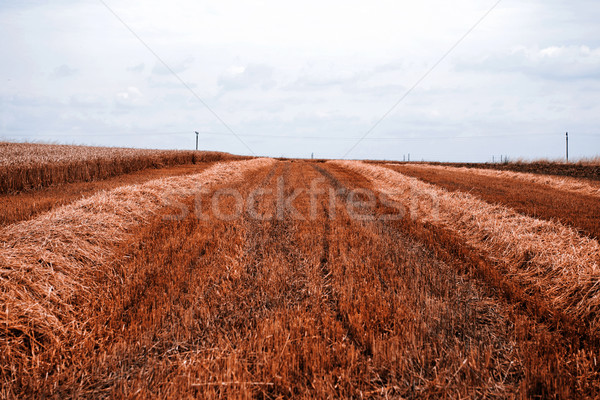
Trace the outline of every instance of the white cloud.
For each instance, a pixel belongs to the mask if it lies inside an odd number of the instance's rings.
[[[122,104],[133,104],[139,101],[143,96],[140,90],[136,87],[130,86],[124,91],[118,92],[116,95],[118,102]]]
[[[0,63],[1,136],[16,132],[62,134],[95,131],[93,144],[139,145],[138,137],[125,134],[152,131],[191,131],[191,136],[148,136],[143,146],[193,148],[193,130],[227,131],[196,95],[239,134],[323,136],[339,138],[323,140],[249,138],[256,153],[268,155],[306,155],[313,151],[323,157],[340,157],[351,144],[349,139],[365,134],[495,2],[473,0],[408,2],[388,0],[366,3],[358,0],[325,2],[313,0],[297,3],[265,0],[259,3],[225,0],[208,4],[187,0],[135,2],[131,0],[106,2],[193,91],[194,95],[100,3],[62,0],[51,3],[10,1],[0,9],[0,57],[11,62]],[[486,160],[495,152],[524,157],[559,157],[563,146],[536,147],[534,138],[517,148],[514,138],[466,142],[428,139],[441,136],[488,135],[573,132],[575,144],[577,132],[594,133],[600,124],[600,23],[600,2],[589,0],[567,3],[560,0],[504,1],[378,125],[369,137],[400,137],[399,141],[364,140],[351,157],[394,158],[408,152],[419,158]],[[232,138],[219,136],[205,140],[210,149],[244,153],[248,151]],[[579,155],[592,155],[600,145],[600,139],[587,138]],[[102,131],[125,133],[103,137]]]
[[[63,64],[58,67],[55,68],[51,75],[51,78],[56,79],[71,77],[77,74],[78,70],[70,67],[67,65]]]
[[[184,60],[178,63],[175,63],[171,65],[167,64],[169,67],[167,68],[161,61],[157,61],[152,71],[153,74],[160,75],[165,75],[170,76],[173,72],[178,73],[184,72],[190,68],[194,61],[193,57],[189,56]]]
[[[258,88],[264,90],[268,90],[274,87],[277,84],[273,78],[273,68],[264,64],[249,64],[246,66],[232,66],[228,68],[226,72],[219,77],[218,82],[219,86],[225,91],[231,91],[252,88]]]
[[[127,68],[128,71],[135,73],[141,73],[143,72],[145,68],[145,64],[143,63],[141,63],[134,66],[130,67]]]
[[[460,67],[467,70],[472,69],[488,71],[511,72],[521,73],[546,79],[561,80],[584,79],[592,79],[596,80],[600,78],[600,48],[591,48],[586,45],[572,45],[570,46],[550,46],[543,48],[518,46],[503,54],[496,54],[485,58],[477,62],[466,61],[461,63]]]

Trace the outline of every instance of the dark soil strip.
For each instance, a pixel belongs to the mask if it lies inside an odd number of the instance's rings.
[[[544,175],[553,175],[588,179],[596,181],[600,181],[600,165],[594,164],[572,163],[567,164],[565,163],[540,162],[522,163],[517,162],[503,163],[450,163],[429,162],[421,164],[443,165],[455,167],[478,168],[532,173]],[[384,163],[388,163],[389,161],[375,162],[379,164]],[[407,165],[411,163],[401,163]]]
[[[452,191],[468,192],[490,203],[500,204],[511,208],[520,213],[541,219],[550,220],[557,220],[564,224],[572,226],[586,236],[596,239],[600,239],[600,198],[556,189],[541,184],[527,183],[510,178],[490,177],[482,176],[466,171],[446,171],[434,169],[413,168],[409,165],[385,165],[385,167]]]

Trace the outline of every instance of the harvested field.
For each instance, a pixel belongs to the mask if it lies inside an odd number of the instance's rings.
[[[556,220],[571,226],[596,239],[600,238],[600,186],[576,179],[501,171],[447,167],[421,164],[387,164],[386,167],[452,191],[467,192],[489,202],[503,205],[530,216],[547,220]]]
[[[197,172],[148,180],[144,173],[122,186],[108,185],[82,199],[0,228],[0,252],[2,297],[0,375],[2,397],[117,398],[594,398],[600,396],[599,274],[600,244],[567,224],[522,214],[509,204],[487,202],[484,196],[462,193],[466,170],[457,175],[455,193],[404,175],[387,166],[345,161],[313,162],[294,160],[257,159],[216,163]],[[473,186],[490,191],[483,183],[491,177],[474,174]],[[531,184],[504,176],[516,186]]]
[[[583,179],[579,179],[568,177],[562,177],[510,171],[511,170],[500,170],[476,168],[456,167],[437,165],[403,163],[405,164],[393,163],[388,163],[387,165],[398,167],[406,167],[415,170],[419,170],[442,171],[450,173],[467,173],[471,175],[493,178],[499,178],[512,179],[524,183],[529,183],[539,185],[543,185],[556,190],[572,192],[574,194],[589,196],[600,197],[600,183]]]
[[[556,222],[544,221],[523,215],[504,207],[487,203],[467,193],[459,192],[450,192],[383,167],[352,161],[333,161],[338,164],[367,176],[379,190],[386,192],[410,211],[411,217],[450,230],[466,241],[470,245],[480,250],[490,258],[503,264],[504,271],[526,289],[539,294],[550,303],[550,309],[575,321],[583,321],[595,336],[600,333],[600,244],[595,240],[581,235],[575,230]]]
[[[2,277],[2,301],[7,311],[0,319],[6,330],[14,334],[16,341],[10,342],[10,352],[18,352],[21,346],[36,348],[38,341],[61,342],[61,338],[73,334],[81,334],[85,329],[85,323],[78,319],[72,303],[93,293],[93,278],[100,268],[108,266],[111,258],[110,244],[120,242],[132,228],[142,223],[162,206],[169,204],[171,197],[188,195],[198,190],[200,186],[209,185],[229,179],[241,179],[243,170],[251,171],[271,162],[268,158],[218,164],[199,174],[190,176],[165,178],[138,185],[121,187],[108,192],[102,192],[90,197],[56,209],[37,218],[8,226],[0,230],[0,239],[3,243],[0,262],[3,266]]]

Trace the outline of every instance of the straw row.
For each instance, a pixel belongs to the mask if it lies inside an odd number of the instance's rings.
[[[558,190],[567,191],[578,194],[600,197],[600,185],[580,179],[568,177],[563,177],[505,170],[459,167],[424,164],[407,164],[411,168],[425,170],[440,170],[450,172],[460,172],[495,178],[505,178],[517,180],[526,183],[531,183],[544,185]],[[401,164],[389,163],[389,165],[403,165]]]
[[[527,288],[539,290],[552,306],[575,318],[589,322],[593,330],[600,330],[600,246],[598,241],[582,236],[574,229],[555,222],[545,221],[522,215],[509,208],[489,204],[467,193],[448,191],[383,167],[371,165],[356,161],[333,161],[336,163],[359,173],[370,179],[380,191],[388,192],[392,198],[411,211],[411,215],[418,220],[442,227],[454,232],[469,245],[508,265],[508,274]]]
[[[100,270],[108,268],[115,243],[124,239],[134,227],[144,223],[174,196],[192,195],[202,187],[242,180],[245,173],[270,165],[275,160],[267,159],[253,159],[246,161],[235,161],[216,164],[199,174],[164,178],[137,185],[126,186],[97,194],[69,205],[58,208],[31,220],[7,226],[0,230],[0,302],[3,308],[0,317],[3,335],[16,342],[22,343],[57,341],[66,333],[81,333],[85,331],[85,322],[79,319],[76,307],[83,304],[82,300],[98,294],[94,292],[94,278]]]

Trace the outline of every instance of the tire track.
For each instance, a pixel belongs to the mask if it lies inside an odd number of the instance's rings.
[[[324,217],[322,241],[322,255],[319,268],[322,276],[324,292],[332,312],[335,316],[335,319],[340,322],[350,342],[360,350],[364,357],[369,358],[373,356],[372,350],[360,340],[354,328],[350,322],[347,314],[343,313],[340,306],[340,298],[333,288],[331,282],[331,277],[333,273],[329,266],[330,238],[332,234],[332,230],[331,223],[333,216],[330,209],[331,203],[331,199],[321,199],[321,205],[324,213]],[[336,199],[345,203],[347,197],[348,189],[336,178],[328,171],[314,163],[310,165],[320,174],[325,177],[330,186],[333,188]],[[329,195],[333,194],[330,191]]]

